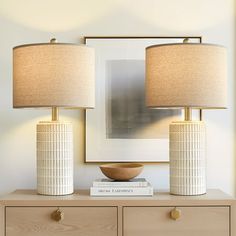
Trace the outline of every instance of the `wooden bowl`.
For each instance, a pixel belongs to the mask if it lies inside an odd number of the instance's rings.
[[[126,181],[132,179],[140,174],[143,169],[143,165],[142,164],[134,163],[118,163],[114,164],[105,164],[100,166],[100,168],[103,174],[107,177],[114,180]]]

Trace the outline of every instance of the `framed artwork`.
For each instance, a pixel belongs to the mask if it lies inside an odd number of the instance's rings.
[[[182,114],[181,110],[169,109],[150,109],[145,106],[145,48],[151,45],[171,43],[182,43],[186,37],[85,37],[85,44],[95,49],[96,67],[96,98],[95,109],[86,111],[85,124],[86,135],[85,160],[86,163],[119,162],[142,162],[149,163],[168,162],[169,151],[168,144],[168,129],[171,121],[181,119]],[[187,37],[190,42],[201,43],[201,37]]]

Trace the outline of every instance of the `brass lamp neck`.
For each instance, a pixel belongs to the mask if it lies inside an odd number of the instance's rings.
[[[52,121],[58,121],[59,119],[59,108],[57,107],[52,107]]]
[[[189,107],[185,107],[184,110],[184,120],[187,121],[191,121],[192,119],[192,109]]]

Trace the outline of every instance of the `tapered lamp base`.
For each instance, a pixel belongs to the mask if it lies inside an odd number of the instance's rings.
[[[49,122],[39,122],[37,125],[37,190],[39,194],[48,195],[65,195],[73,193],[73,137],[72,124],[68,122],[54,121]]]
[[[177,122],[172,122],[170,125],[170,193],[177,195],[200,195],[206,193],[206,171],[205,148],[205,126],[204,122],[200,121],[181,121]]]

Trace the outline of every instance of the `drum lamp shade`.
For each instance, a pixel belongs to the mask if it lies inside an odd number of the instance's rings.
[[[81,108],[93,108],[95,104],[95,96],[94,65],[95,61],[94,56],[94,50],[86,46],[73,44],[55,43],[45,43],[41,44],[34,44],[18,46],[13,49],[13,108],[40,107],[58,107]]]
[[[227,104],[227,72],[226,49],[221,46],[209,44],[183,43],[181,44],[172,44],[156,45],[146,48],[146,103],[148,107],[155,108],[177,108],[188,107],[205,109],[212,108],[226,108]]]

